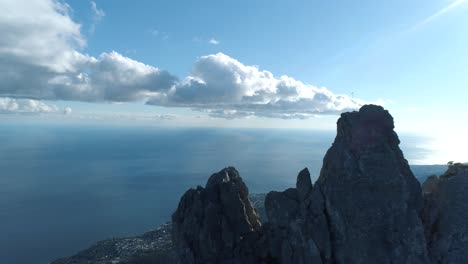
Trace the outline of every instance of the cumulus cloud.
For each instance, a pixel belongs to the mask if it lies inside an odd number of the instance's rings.
[[[354,110],[364,103],[361,99],[354,99],[344,95],[336,95],[326,88],[306,84],[287,76],[275,77],[271,72],[262,70],[255,66],[248,66],[222,53],[212,55],[202,56],[195,64],[191,75],[175,86],[164,96],[154,97],[149,100],[148,104],[167,106],[187,107],[206,112],[213,116],[231,118],[251,116],[258,116],[278,118],[307,118],[319,114],[332,114],[344,111]]]
[[[17,99],[5,97],[0,97],[0,113],[48,113],[57,112],[58,108],[54,105],[50,105],[37,100],[27,99]]]
[[[53,88],[54,95],[60,99],[68,100],[124,102],[142,100],[156,93],[169,90],[177,81],[176,77],[167,72],[131,59],[115,52],[103,53],[96,59],[92,57],[82,69],[82,71],[74,74],[57,75],[49,80],[48,86]]]
[[[139,62],[115,52],[105,52],[97,57],[90,56],[82,52],[87,43],[81,32],[81,26],[70,18],[70,6],[55,0],[0,0],[0,7],[3,12],[0,18],[0,89],[0,96],[19,99],[24,98],[39,100],[70,100],[94,102],[122,102],[143,101],[149,104],[170,107],[185,107],[204,112],[216,117],[233,118],[255,116],[282,118],[306,118],[319,114],[330,114],[355,109],[365,102],[342,95],[336,95],[326,88],[313,86],[287,76],[275,76],[270,72],[251,66],[245,65],[233,58],[221,53],[201,57],[194,65],[191,75],[181,80],[167,71]],[[104,12],[91,2],[92,7],[97,17],[102,18]],[[212,38],[213,45],[220,42]]]
[[[29,1],[25,0],[2,0],[1,7],[4,12],[0,17],[0,80],[0,95],[4,96],[54,100],[58,99],[88,101],[114,101],[123,102],[139,100],[156,91],[169,89],[178,79],[167,72],[131,59],[115,52],[103,53],[97,58],[79,52],[86,44],[85,40],[80,31],[80,25],[74,22],[69,16],[70,8],[61,2],[50,0]]]
[[[63,3],[52,1],[2,0],[1,3],[2,14],[0,17],[0,60],[2,68],[2,72],[6,71],[7,77],[18,78],[20,73],[27,73],[35,67],[42,69],[46,74],[50,72],[63,72],[74,70],[75,64],[82,56],[75,51],[76,48],[82,48],[85,44],[85,40],[80,32],[80,25],[73,22],[69,16],[69,7]],[[13,63],[9,68],[7,63]]]

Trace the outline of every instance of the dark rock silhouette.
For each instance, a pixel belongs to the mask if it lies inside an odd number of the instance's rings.
[[[467,252],[468,248],[468,166],[460,164],[456,164],[449,167],[446,173],[440,177],[434,176],[427,179],[423,186],[424,196],[425,202],[423,214],[423,220],[425,224],[428,253],[432,263],[468,263],[468,256]]]
[[[270,192],[265,199],[265,208],[269,223],[261,227],[250,222],[250,203],[243,200],[243,196],[234,203],[226,203],[224,211],[234,213],[239,207],[247,209],[229,217],[231,225],[224,231],[239,237],[250,231],[250,237],[255,237],[264,242],[257,242],[256,246],[264,248],[261,255],[281,263],[428,263],[424,228],[420,215],[423,205],[420,185],[412,173],[399,147],[399,140],[394,130],[393,117],[380,106],[366,105],[357,112],[343,113],[338,121],[336,140],[326,154],[320,176],[314,186],[311,181],[309,171],[305,169],[298,174],[296,188],[291,188],[283,192]],[[256,259],[224,252],[236,252],[246,242],[230,237],[226,240],[214,235],[222,232],[222,224],[227,216],[220,213],[203,215],[203,222],[194,216],[198,210],[205,211],[214,206],[217,212],[222,210],[221,199],[200,202],[199,196],[206,196],[205,189],[189,190],[182,199],[178,209],[174,215],[175,230],[185,230],[176,234],[182,262],[191,261],[197,263],[215,260],[219,262],[233,263],[234,259],[241,258],[243,262]],[[207,189],[211,182],[230,182],[218,175],[233,168],[228,168],[212,176],[208,182]],[[204,240],[215,236],[216,247],[206,248],[211,243],[204,243],[202,247],[197,244],[196,239]],[[236,187],[230,191],[223,189],[225,193],[237,195],[242,188]],[[247,227],[243,229],[232,228],[238,225]],[[250,248],[255,243],[247,239]],[[178,223],[184,218],[183,227]],[[236,184],[227,184],[228,188]]]
[[[268,193],[265,199],[265,208],[269,224],[268,226],[270,246],[271,255],[277,259],[282,263],[327,263],[330,259],[330,246],[328,225],[324,214],[323,199],[319,190],[313,188],[309,171],[306,168],[299,173],[297,180],[297,187],[289,189],[283,192],[272,192]]]
[[[241,263],[245,262],[254,263],[256,259],[253,251],[256,243],[259,238],[259,231],[261,227],[259,216],[248,198],[248,189],[234,168],[230,167],[224,169],[210,177],[205,188],[199,186],[195,189],[191,189],[184,194],[175,213],[172,218],[173,226],[173,240],[180,263]]]
[[[309,172],[306,168],[298,174],[296,187],[280,192],[269,192],[265,199],[265,209],[268,220],[264,225],[260,225],[244,190],[245,186],[235,170],[228,168],[212,176],[204,189],[189,190],[184,196],[173,218],[175,239],[181,263],[256,263],[263,261],[282,263],[431,263],[468,263],[468,258],[462,254],[468,247],[468,189],[468,168],[460,166],[456,170],[452,165],[444,176],[429,178],[424,189],[425,205],[420,184],[414,176],[399,147],[400,142],[394,130],[393,117],[380,106],[366,105],[357,112],[343,113],[337,123],[337,135],[333,144],[326,154],[320,175],[316,183],[312,184]],[[212,192],[216,193],[213,199],[203,198],[213,196]],[[256,249],[246,252],[247,247]],[[224,231],[228,234],[227,238],[223,237]],[[231,198],[220,198],[226,195]],[[230,177],[229,170],[234,176]]]
[[[427,263],[427,255],[425,245],[424,229],[419,216],[423,205],[420,185],[412,173],[401,151],[398,146],[400,142],[394,130],[393,119],[389,113],[380,106],[365,105],[358,112],[344,113],[338,121],[337,136],[332,146],[326,154],[321,172],[316,184],[325,199],[325,213],[329,225],[332,250],[332,261],[338,263]]]
[[[389,113],[379,106],[365,106],[358,112],[344,113],[338,121],[337,136],[332,146],[326,154],[320,176],[315,186],[312,185],[308,171],[304,170],[299,173],[296,189],[289,189],[283,192],[272,192],[267,195],[265,203],[268,218],[271,224],[286,230],[281,251],[287,253],[277,256],[284,264],[288,258],[295,263],[427,263],[427,257],[423,225],[419,216],[422,206],[421,188],[411,171],[398,146],[399,140],[394,130],[393,120]]]

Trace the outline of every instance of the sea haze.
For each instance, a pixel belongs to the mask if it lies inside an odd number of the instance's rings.
[[[309,168],[314,178],[318,176],[324,155],[334,139],[335,131],[272,130],[266,129],[190,129],[56,126],[52,125],[3,125],[0,129],[0,238],[0,254],[3,264],[44,264],[55,258],[75,253],[96,241],[117,236],[129,236],[147,231],[168,220],[184,190],[197,185],[203,185],[211,174],[227,166],[236,166],[252,192],[257,193],[283,189],[294,186],[297,172],[305,167]],[[419,147],[424,139],[409,135],[401,135],[402,147],[408,160],[423,160],[428,151]]]

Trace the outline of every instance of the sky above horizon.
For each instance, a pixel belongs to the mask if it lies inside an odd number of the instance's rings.
[[[440,0],[352,1],[246,1],[110,1],[0,0],[0,117],[0,122],[117,123],[123,125],[201,126],[334,129],[339,112],[355,110],[365,103],[382,104],[394,116],[397,130],[418,133],[434,137],[434,146],[456,145],[466,147],[464,136],[468,131],[468,118],[464,102],[468,96],[468,0]]]

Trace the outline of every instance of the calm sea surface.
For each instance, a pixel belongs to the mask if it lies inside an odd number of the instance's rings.
[[[41,125],[0,125],[0,261],[4,264],[44,264],[56,258],[73,254],[96,241],[117,236],[129,236],[147,231],[168,220],[184,190],[197,185],[203,185],[212,173],[231,165],[237,168],[252,192],[257,193],[294,187],[297,172],[307,166],[314,177],[318,176],[324,154],[334,140],[335,132],[274,130],[226,129],[189,129],[102,127],[89,127]],[[400,135],[403,150],[410,161],[419,159],[428,154],[427,150],[415,147],[420,145],[422,139],[408,135]]]

